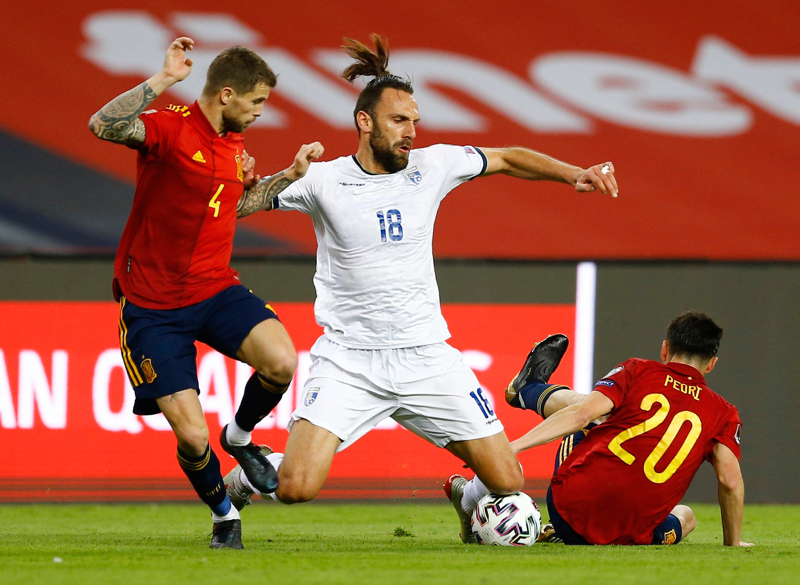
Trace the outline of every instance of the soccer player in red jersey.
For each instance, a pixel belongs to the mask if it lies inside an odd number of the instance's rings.
[[[91,118],[89,127],[97,137],[138,150],[136,188],[132,209],[116,255],[113,286],[114,298],[120,302],[120,343],[124,364],[136,395],[134,412],[143,416],[163,412],[177,437],[177,460],[201,499],[211,508],[214,524],[211,548],[242,548],[240,515],[227,496],[218,460],[208,442],[208,430],[198,396],[195,341],[202,341],[229,357],[246,362],[256,370],[247,384],[235,419],[222,430],[221,446],[241,464],[249,479],[269,492],[277,487],[277,472],[251,441],[251,431],[276,405],[290,383],[298,362],[293,343],[271,307],[243,287],[230,264],[236,219],[265,206],[278,193],[305,174],[311,160],[324,152],[319,142],[302,146],[290,168],[262,180],[254,172],[254,160],[245,153],[242,132],[262,114],[263,104],[276,82],[276,75],[255,52],[239,46],[222,51],[210,65],[202,96],[190,106],[170,106],[160,111],[143,111],[158,95],[190,74],[193,61],[186,56],[195,42],[183,36],[170,44],[161,72],[111,101]]]
[[[741,424],[737,409],[707,387],[704,376],[715,368],[722,331],[707,315],[691,312],[673,319],[661,348],[661,362],[633,358],[625,361],[597,382],[593,393],[584,397],[563,386],[550,385],[524,369],[508,388],[507,399],[514,407],[534,406],[547,419],[511,445],[517,453],[564,436],[546,501],[556,535],[568,544],[676,544],[696,527],[696,520],[690,508],[679,503],[704,459],[711,462],[716,472],[725,546],[752,546],[740,541],[744,495],[744,486],[739,463],[740,454],[739,435]],[[474,480],[462,490],[469,501],[481,495],[481,486]],[[555,357],[555,366],[566,348],[566,342]]]

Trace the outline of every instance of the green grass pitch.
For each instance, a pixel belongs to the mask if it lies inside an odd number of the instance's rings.
[[[718,507],[710,505],[694,506],[700,525],[686,541],[674,547],[569,547],[558,544],[540,544],[524,549],[461,545],[457,535],[457,518],[449,505],[409,501],[395,504],[347,504],[315,503],[293,506],[259,502],[243,511],[245,551],[209,550],[210,515],[202,505],[0,505],[0,583],[7,584],[98,584],[119,583],[189,585],[275,583],[309,584],[402,583],[471,584],[592,583],[721,583],[800,584],[800,506],[747,505],[742,538],[757,545],[750,549],[722,548]]]

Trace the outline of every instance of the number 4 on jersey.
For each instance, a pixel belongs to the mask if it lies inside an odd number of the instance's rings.
[[[223,190],[225,185],[221,183],[216,192],[211,199],[208,206],[214,209],[214,218],[218,217],[220,207],[221,203],[217,199]]]

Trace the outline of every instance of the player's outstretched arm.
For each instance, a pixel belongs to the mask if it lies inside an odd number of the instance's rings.
[[[721,512],[723,532],[723,545],[728,546],[753,546],[753,544],[739,541],[743,516],[744,492],[744,485],[739,462],[736,456],[731,449],[721,443],[716,443],[713,452],[713,464],[718,480],[718,496]]]
[[[585,169],[566,163],[544,154],[522,147],[486,148],[480,148],[487,159],[487,168],[483,175],[501,173],[528,180],[547,180],[567,183],[574,186],[577,191],[584,192],[599,190],[604,194],[609,194],[613,197],[618,197],[618,188],[614,173],[614,165],[610,162],[602,163]]]
[[[305,176],[312,160],[319,158],[325,152],[322,144],[318,142],[302,145],[296,156],[292,165],[286,169],[274,175],[262,179],[257,175],[252,174],[253,163],[252,158],[243,156],[243,171],[246,175],[244,180],[246,188],[237,206],[237,219],[259,211],[272,209],[273,202],[276,196],[294,182]]]
[[[144,144],[145,128],[138,116],[155,98],[172,85],[186,78],[191,71],[192,60],[186,57],[186,52],[193,48],[194,41],[187,37],[181,37],[172,42],[167,52],[162,70],[148,80],[119,96],[107,104],[91,117],[88,127],[97,137],[111,142],[133,146]]]
[[[551,441],[576,432],[584,428],[591,422],[600,417],[609,413],[614,407],[613,402],[603,394],[595,391],[588,395],[586,399],[576,404],[567,407],[553,414],[522,437],[511,442],[512,450],[516,453],[547,443]]]

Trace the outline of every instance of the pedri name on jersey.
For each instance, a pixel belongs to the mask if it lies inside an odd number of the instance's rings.
[[[691,395],[695,400],[700,401],[700,393],[701,387],[687,384],[674,379],[671,375],[666,375],[664,386],[672,386],[672,388],[685,394]]]

